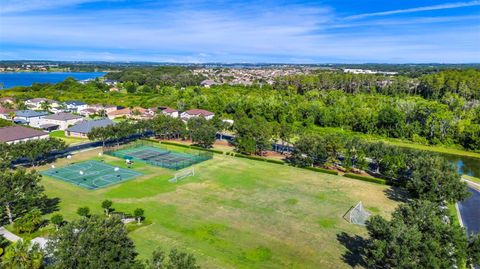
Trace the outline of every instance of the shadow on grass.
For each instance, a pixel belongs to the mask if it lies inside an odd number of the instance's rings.
[[[337,239],[341,244],[347,248],[347,250],[342,256],[342,260],[346,263],[353,267],[360,266],[365,267],[366,265],[364,257],[364,250],[366,246],[366,241],[363,237],[356,235],[352,236],[344,232],[337,234]]]
[[[403,188],[399,187],[392,186],[384,191],[387,197],[392,200],[394,201],[401,202],[408,202],[410,198],[409,195],[408,191]]]
[[[41,210],[43,214],[49,214],[59,210],[60,199],[58,198],[45,198],[42,205]]]

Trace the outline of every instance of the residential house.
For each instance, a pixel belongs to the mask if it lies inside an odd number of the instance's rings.
[[[107,113],[107,117],[110,119],[120,118],[125,117],[125,118],[131,115],[132,110],[129,108],[122,108],[124,109],[120,109]]]
[[[200,86],[207,88],[211,88],[210,87],[217,84],[215,81],[207,79],[208,80],[203,80],[200,84]]]
[[[88,105],[88,107],[87,108],[96,110],[97,112],[103,110],[107,113],[107,114],[116,110],[117,110],[117,106],[109,105],[94,104],[92,105]]]
[[[103,119],[87,121],[83,121],[78,123],[73,126],[66,129],[65,131],[65,135],[67,136],[76,137],[87,138],[91,130],[96,127],[104,127],[115,124],[113,121],[107,118],[103,118]]]
[[[0,104],[4,104],[7,103],[13,105],[15,104],[15,99],[11,97],[2,97],[4,98],[0,98]]]
[[[0,142],[9,144],[13,144],[24,141],[40,139],[44,139],[49,137],[48,133],[34,129],[26,127],[20,126],[9,126],[7,127],[0,128]]]
[[[96,110],[91,108],[86,108],[88,109],[79,110],[78,112],[81,116],[88,117],[89,117],[97,113],[97,111]]]
[[[12,115],[14,118],[15,114],[15,111],[16,110],[5,107],[0,104],[0,117],[1,119],[12,120]]]
[[[88,108],[88,106],[86,103],[79,101],[68,101],[64,102],[65,105],[67,110],[70,112],[77,113],[80,111]]]
[[[15,115],[14,122],[23,124],[27,124],[33,127],[40,127],[40,120],[44,117],[50,114],[49,113],[44,111],[23,110],[19,110],[15,112]]]
[[[74,115],[70,113],[61,112],[59,113],[58,113],[46,116],[41,119],[40,120],[40,128],[44,129],[48,128],[50,131],[52,127],[56,126],[58,130],[64,130],[73,125],[83,120],[83,117],[78,115]]]
[[[176,110],[172,108],[168,107],[161,107],[159,108],[163,114],[171,117],[178,118],[179,114],[180,113]]]
[[[206,110],[200,109],[191,109],[193,110],[188,110],[182,113],[181,114],[181,118],[185,120],[196,117],[202,117],[208,120],[212,119],[214,117],[214,113]]]
[[[107,114],[108,118],[111,119],[120,118],[122,117],[136,119],[147,119],[152,117],[152,115],[150,114],[148,109],[146,109],[139,107],[135,107],[133,108],[125,108],[121,109],[108,113]]]
[[[59,102],[57,101],[52,100],[44,98],[33,98],[35,99],[30,99],[26,101],[25,100],[25,105],[29,108],[35,110],[42,110],[42,104],[46,102],[50,105],[51,109],[57,109],[61,106]]]

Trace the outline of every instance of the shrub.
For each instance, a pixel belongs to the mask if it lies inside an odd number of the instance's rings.
[[[376,178],[364,176],[359,175],[355,174],[347,173],[342,176],[349,178],[356,179],[369,182],[385,185],[387,184],[386,180],[380,178]]]
[[[338,172],[336,171],[320,168],[314,167],[302,167],[300,168],[305,169],[317,172],[329,174],[334,175],[338,175]]]

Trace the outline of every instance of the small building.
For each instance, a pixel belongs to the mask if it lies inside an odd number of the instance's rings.
[[[40,119],[40,125],[39,127],[43,129],[48,126],[50,127],[49,130],[53,130],[50,128],[56,125],[58,130],[64,130],[73,125],[83,120],[83,117],[78,115],[74,115],[70,113],[69,113],[62,112],[58,113],[46,116]]]
[[[66,101],[64,103],[68,111],[72,112],[77,113],[80,111],[88,108],[88,106],[86,103],[79,101]]]
[[[178,118],[179,116],[179,111],[176,110],[172,108],[168,107],[161,107],[159,108],[163,114],[171,117]]]
[[[48,133],[34,129],[26,127],[20,126],[9,126],[7,127],[0,128],[0,142],[9,144],[13,144],[17,143],[31,140],[44,139],[49,137]]]
[[[88,137],[88,133],[94,128],[99,127],[104,127],[115,124],[113,121],[107,118],[103,118],[103,119],[87,121],[83,121],[78,123],[73,126],[66,129],[65,131],[65,135],[68,136],[74,137],[87,138]]]
[[[60,103],[57,101],[52,100],[44,98],[33,98],[35,99],[30,99],[26,101],[25,100],[25,105],[29,108],[35,110],[41,110],[42,108],[42,104],[46,102],[47,103],[51,106],[52,109],[55,109],[60,107]]]
[[[17,121],[22,123],[23,124],[27,124],[33,127],[37,127],[37,129],[40,125],[40,120],[44,117],[50,114],[49,113],[44,111],[23,110],[19,110],[15,112],[15,116],[14,121],[17,122]]]
[[[109,119],[122,118],[122,117],[136,119],[144,119],[153,117],[149,114],[148,110],[140,107],[135,107],[133,108],[128,108],[118,109],[118,110],[107,113],[107,115]]]
[[[209,88],[214,85],[218,85],[217,84],[215,81],[207,79],[208,80],[203,80],[200,84],[200,86],[207,88]]]
[[[182,113],[181,114],[181,118],[185,120],[196,117],[202,117],[208,120],[212,119],[214,117],[214,113],[206,110],[200,109],[190,109],[192,110],[188,110]]]
[[[0,98],[0,104],[4,104],[7,103],[13,105],[15,104],[15,99],[11,97],[2,97],[4,98]]]

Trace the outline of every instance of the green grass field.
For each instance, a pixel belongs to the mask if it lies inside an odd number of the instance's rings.
[[[117,185],[93,191],[87,190],[56,179],[45,177],[43,183],[49,197],[61,198],[60,211],[68,220],[77,218],[76,209],[81,206],[89,206],[93,212],[102,214],[101,203],[104,199],[113,199],[115,210],[130,212],[139,207],[145,209],[148,224],[134,230],[129,234],[135,242],[141,258],[147,258],[156,247],[161,246],[165,248],[178,247],[194,254],[203,268],[349,268],[341,258],[347,249],[337,240],[337,235],[342,233],[366,235],[365,228],[347,223],[342,217],[350,207],[359,201],[363,201],[365,207],[375,214],[388,216],[396,206],[395,202],[387,198],[385,194],[387,187],[342,177],[318,173],[281,165],[216,155],[214,159],[195,165],[196,175],[176,184],[168,182],[174,171],[139,163],[134,164],[134,169],[144,174],[140,177]],[[98,151],[94,150],[73,155],[74,161],[103,158],[106,163],[125,168],[124,161],[110,156],[97,157]],[[57,167],[67,164],[68,160],[62,159],[56,163]]]
[[[79,143],[86,142],[89,141],[86,139],[73,137],[69,137],[65,136],[65,132],[61,130],[57,130],[57,131],[50,132],[49,135],[51,137],[60,139],[66,141],[64,142],[68,145]]]

